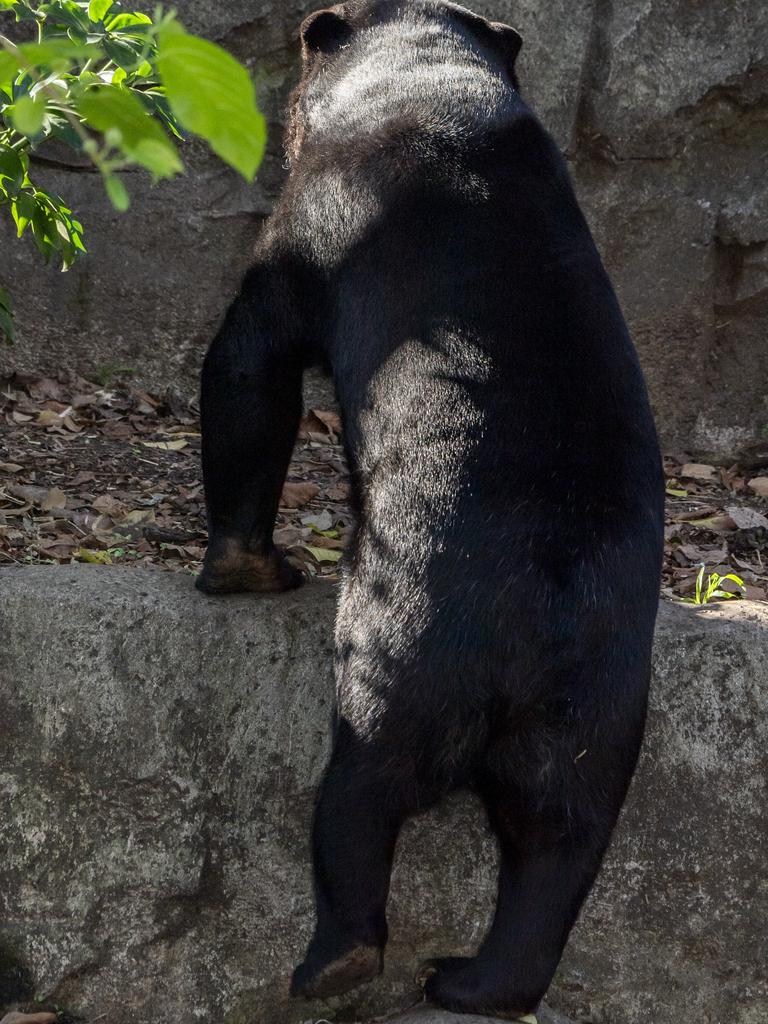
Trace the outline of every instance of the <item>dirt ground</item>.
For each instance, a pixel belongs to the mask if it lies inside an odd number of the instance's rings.
[[[150,395],[123,381],[91,382],[66,372],[53,379],[18,374],[0,381],[0,566],[80,562],[198,573],[206,544],[204,505],[199,459],[200,439],[197,409],[172,392]],[[684,451],[665,455],[668,500],[662,594],[670,599],[691,597],[702,563],[706,573],[735,573],[744,581],[746,599],[768,601],[768,467],[715,466],[696,462]],[[354,525],[348,505],[349,483],[340,440],[341,423],[333,411],[310,410],[305,417],[282,497],[275,537],[307,574],[336,578],[341,553]],[[725,583],[725,590],[738,591],[736,584]]]

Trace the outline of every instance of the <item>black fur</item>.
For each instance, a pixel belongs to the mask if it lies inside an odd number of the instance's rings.
[[[330,365],[338,389],[360,523],[342,591],[337,628],[338,713],[334,751],[320,793],[313,833],[318,923],[304,963],[294,972],[293,993],[315,997],[343,991],[378,972],[387,936],[385,910],[394,845],[402,822],[459,786],[473,787],[485,801],[502,853],[494,924],[475,958],[438,960],[425,973],[428,998],[452,1010],[510,1016],[534,1010],[547,989],[582,902],[593,883],[630,781],[643,731],[661,552],[663,487],[658,448],[641,372],[617,302],[574,195],[561,155],[516,90],[517,33],[439,0],[355,0],[309,19],[303,30],[305,75],[293,101],[288,146],[293,166],[283,195],[261,238],[257,259],[206,360],[203,378],[203,453],[212,545],[199,585],[207,590],[278,589],[300,582],[271,545],[276,506],[299,420],[302,370],[314,362]]]

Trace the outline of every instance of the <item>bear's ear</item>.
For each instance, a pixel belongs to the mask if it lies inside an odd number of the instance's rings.
[[[451,3],[445,4],[451,13],[484,40],[493,44],[503,56],[511,72],[514,76],[515,63],[523,42],[521,35],[512,27],[500,22],[491,22],[459,5]]]
[[[488,22],[489,26],[494,35],[499,38],[510,61],[514,65],[521,49],[523,42],[522,37],[518,31],[510,26],[500,22]]]
[[[316,12],[305,19],[301,27],[301,37],[305,51],[309,53],[330,53],[347,42],[351,34],[351,26],[344,16],[342,5]]]

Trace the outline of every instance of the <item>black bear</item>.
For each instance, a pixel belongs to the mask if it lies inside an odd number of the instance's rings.
[[[319,795],[313,830],[317,930],[291,984],[295,996],[337,995],[379,973],[387,940],[386,905],[395,843],[404,820],[461,786],[480,794],[501,850],[496,917],[476,956],[432,960],[421,973],[429,1000],[451,1010],[510,1017],[534,1011],[547,989],[577,914],[597,874],[633,772],[644,726],[662,543],[663,480],[657,441],[641,371],[615,296],[571,187],[563,157],[518,92],[515,64],[521,40],[515,31],[442,0],[352,0],[311,16],[302,27],[304,74],[293,100],[287,146],[292,168],[280,200],[260,239],[256,259],[206,358],[202,384],[203,458],[211,540],[199,585],[206,592],[280,590],[301,582],[271,541],[276,511],[300,416],[302,371],[313,363],[331,367],[339,398],[359,524],[341,594],[336,636],[338,700],[333,753]]]

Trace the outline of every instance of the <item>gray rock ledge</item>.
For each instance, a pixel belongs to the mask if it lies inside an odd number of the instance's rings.
[[[205,599],[180,575],[94,567],[0,570],[0,901],[0,979],[17,965],[37,993],[75,1011],[115,1024],[155,1024],[160,1020],[201,1021],[212,1024],[301,1024],[309,1020],[362,1020],[405,1010],[416,1002],[413,969],[429,955],[470,951],[483,934],[492,900],[495,852],[472,800],[461,796],[408,826],[400,846],[391,902],[391,945],[383,978],[345,999],[321,1006],[288,1002],[288,975],[307,938],[312,919],[307,839],[313,792],[328,752],[328,721],[332,703],[331,652],[334,591],[319,582],[283,598]],[[768,613],[761,605],[736,603],[703,610],[665,604],[658,623],[652,703],[645,753],[614,845],[550,993],[550,1003],[573,1018],[624,1024],[730,1020],[734,1024],[757,1024],[768,1019],[768,848],[765,823],[768,816]],[[419,1009],[399,1024],[445,1024],[454,1018]]]

